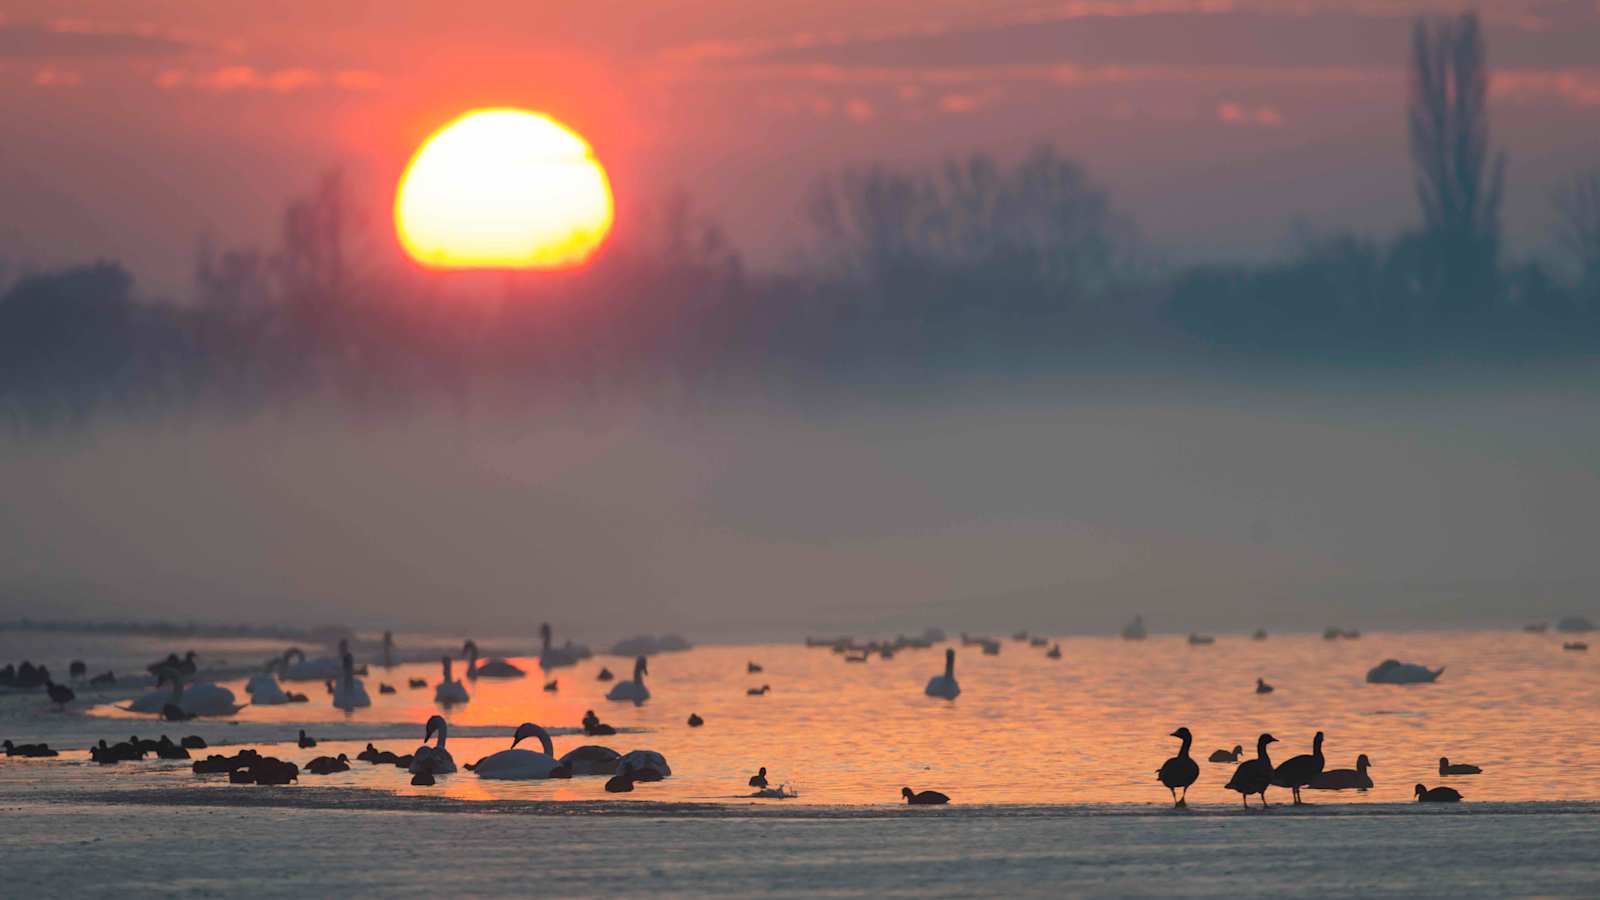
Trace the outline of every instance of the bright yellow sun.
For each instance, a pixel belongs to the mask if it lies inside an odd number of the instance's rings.
[[[396,227],[401,244],[415,261],[430,268],[453,269],[485,268],[552,269],[579,265],[598,249],[613,224],[613,201],[607,177],[588,144],[578,135],[547,116],[514,108],[472,110],[439,129],[420,147],[401,178],[395,200]]]

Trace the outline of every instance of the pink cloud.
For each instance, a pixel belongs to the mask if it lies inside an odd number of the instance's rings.
[[[36,71],[31,79],[34,86],[45,88],[68,87],[80,85],[83,81],[82,75],[78,72],[50,67],[45,67]]]
[[[1583,108],[1600,106],[1600,69],[1569,69],[1565,70],[1512,70],[1496,72],[1491,83],[1491,94],[1497,100],[1516,103],[1552,101]]]
[[[1279,127],[1285,122],[1280,111],[1270,106],[1249,107],[1235,102],[1225,102],[1218,105],[1216,112],[1217,119],[1227,125],[1249,127]]]
[[[188,88],[221,93],[248,91],[288,94],[314,89],[325,88],[349,91],[369,91],[381,86],[382,78],[374,73],[358,70],[341,70],[329,73],[303,67],[293,67],[265,70],[248,65],[234,65],[203,71],[168,68],[155,77],[154,84],[164,89]]]
[[[854,98],[845,103],[844,112],[847,118],[857,122],[864,122],[869,121],[875,117],[876,111],[873,105],[864,99]]]

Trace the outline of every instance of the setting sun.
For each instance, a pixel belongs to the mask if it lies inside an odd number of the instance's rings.
[[[445,269],[495,268],[554,269],[581,264],[601,245],[613,222],[613,202],[606,173],[583,138],[546,115],[509,108],[470,111],[441,128],[422,145],[405,170],[396,193],[395,214],[398,237],[409,255],[425,267]]]

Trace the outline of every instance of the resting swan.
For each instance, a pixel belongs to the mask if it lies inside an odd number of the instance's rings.
[[[503,658],[492,658],[479,665],[479,648],[473,640],[467,640],[463,647],[463,653],[467,656],[469,663],[467,678],[473,680],[480,677],[493,678],[520,678],[525,676],[525,672]]]
[[[925,695],[950,700],[954,700],[960,693],[961,689],[954,676],[955,652],[954,648],[946,648],[946,663],[944,673],[929,680],[925,689]]]
[[[469,701],[470,697],[462,683],[453,679],[453,664],[450,657],[446,656],[442,659],[443,679],[436,687],[435,694],[435,702],[443,704],[463,703]]]
[[[334,656],[327,656],[308,660],[303,651],[296,647],[292,647],[284,653],[284,662],[279,676],[286,681],[323,681],[338,678],[343,670],[343,657],[350,652],[348,640],[340,639],[338,646],[338,653]],[[290,663],[291,659],[298,660]]]
[[[343,658],[343,670],[333,693],[333,707],[347,711],[371,706],[371,702],[363,683],[354,676],[353,656],[347,652]]]
[[[452,756],[446,748],[448,729],[446,720],[441,715],[434,715],[427,721],[424,742],[414,753],[408,770],[412,775],[426,772],[434,774],[449,774],[457,770]],[[437,745],[430,746],[425,742],[431,738],[436,731],[438,735]]]
[[[647,658],[639,655],[636,659],[633,680],[617,682],[607,694],[607,699],[618,701],[629,701],[640,703],[649,699],[651,695],[644,682],[644,677],[648,672]]]
[[[280,657],[268,661],[263,671],[251,676],[246,685],[245,689],[253,705],[276,705],[285,704],[290,701],[276,678],[276,670],[284,664],[284,659]]]
[[[549,779],[560,764],[553,754],[553,743],[546,730],[534,723],[524,723],[515,730],[511,748],[497,752],[464,767],[481,778],[515,780]],[[517,743],[529,737],[537,737],[542,745],[542,752],[516,748]]]
[[[208,681],[185,685],[181,674],[175,668],[163,667],[158,675],[158,687],[166,682],[172,684],[171,691],[158,690],[144,695],[133,701],[127,709],[136,712],[160,713],[169,705],[175,706],[188,716],[211,716],[232,715],[244,707],[235,702],[235,697],[231,691]]]

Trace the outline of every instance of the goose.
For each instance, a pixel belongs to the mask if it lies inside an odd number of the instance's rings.
[[[1255,689],[1255,694],[1270,694],[1275,690],[1274,686],[1266,683],[1263,678],[1258,677]]]
[[[1142,615],[1136,615],[1132,621],[1122,629],[1121,636],[1126,640],[1142,640],[1146,638],[1147,634],[1146,629],[1143,622]]]
[[[1294,805],[1303,805],[1300,794],[1302,788],[1321,775],[1325,765],[1325,759],[1322,749],[1324,741],[1324,733],[1318,730],[1313,739],[1313,752],[1308,755],[1299,755],[1292,757],[1276,767],[1272,773],[1271,784],[1291,789]]]
[[[77,695],[69,687],[47,680],[45,684],[49,698],[57,707],[58,711],[64,711],[65,705],[73,701]]]
[[[759,770],[757,774],[750,777],[748,783],[750,787],[764,788],[768,787],[768,782],[766,778],[767,770],[764,766],[759,768]]]
[[[317,742],[313,737],[308,736],[305,730],[301,729],[298,734],[298,739],[297,743],[299,748],[304,749],[313,748],[317,746]]]
[[[925,695],[953,701],[960,693],[961,689],[954,675],[955,655],[955,648],[947,648],[945,656],[945,670],[943,674],[931,678],[925,688]]]
[[[1237,763],[1243,751],[1242,745],[1236,745],[1231,751],[1223,749],[1215,750],[1208,758],[1208,762],[1219,763]]]
[[[493,678],[523,678],[526,673],[518,667],[502,658],[492,658],[479,665],[479,648],[474,641],[469,639],[463,646],[463,653],[467,656],[469,663],[467,674],[468,679],[475,680],[480,677]]]
[[[1462,801],[1462,795],[1455,789],[1443,786],[1430,789],[1419,783],[1414,786],[1414,794],[1418,802],[1458,802]]]
[[[605,791],[609,793],[633,792],[635,779],[630,768],[624,765],[619,773],[608,780],[604,786]]]
[[[1326,770],[1311,781],[1306,787],[1316,790],[1339,790],[1354,789],[1364,791],[1373,788],[1373,781],[1367,773],[1371,763],[1365,754],[1360,754],[1357,759],[1354,769],[1344,769]]]
[[[1190,755],[1192,736],[1187,727],[1180,727],[1169,735],[1181,739],[1180,749],[1177,755],[1167,760],[1156,772],[1158,779],[1172,794],[1175,808],[1186,807],[1186,791],[1199,777],[1199,768]],[[1177,790],[1180,786],[1183,790],[1183,797],[1178,797]]]
[[[453,679],[452,670],[452,660],[447,656],[443,656],[442,661],[443,678],[435,689],[435,702],[446,705],[467,702],[470,698],[463,684]]]
[[[588,710],[582,722],[586,736],[598,736],[613,735],[617,733],[615,727],[602,723],[592,710]]]
[[[651,695],[643,680],[648,671],[647,658],[643,655],[636,657],[633,680],[629,681],[621,681],[615,684],[607,695],[607,699],[615,701],[631,701],[637,703],[641,703],[649,699]]]
[[[343,658],[343,669],[339,680],[333,693],[332,703],[334,707],[348,712],[357,708],[363,708],[371,706],[371,701],[362,681],[355,677],[354,672],[353,656],[347,652]]]
[[[480,759],[464,767],[481,778],[513,780],[549,779],[560,763],[554,756],[552,740],[546,730],[534,723],[522,723],[514,733],[511,747]],[[516,748],[517,744],[528,737],[536,737],[541,744],[542,752]]]
[[[903,787],[901,793],[906,800],[908,805],[942,805],[949,803],[949,797],[941,792],[930,790],[915,792],[909,787]]]
[[[559,688],[558,683],[559,679],[553,679],[542,687],[545,692],[558,692]]]
[[[696,713],[691,713],[691,714],[687,721],[688,726],[692,728],[696,728],[700,727],[704,724],[704,720]]]
[[[1241,793],[1244,806],[1248,809],[1248,796],[1252,794],[1261,794],[1262,808],[1267,808],[1266,791],[1271,783],[1273,768],[1267,749],[1268,744],[1276,742],[1275,738],[1266,732],[1258,737],[1258,753],[1257,758],[1241,763],[1225,787]]]
[[[576,645],[569,641],[562,647],[552,646],[552,629],[548,622],[542,624],[540,629],[542,646],[539,663],[541,668],[548,671],[553,668],[571,666],[591,655],[586,648]]]
[[[1445,776],[1481,775],[1482,769],[1478,766],[1467,764],[1451,764],[1447,757],[1439,757],[1439,775]]]
[[[348,757],[341,752],[337,757],[324,756],[313,759],[305,766],[305,771],[318,775],[325,775],[348,771],[350,767]]]
[[[770,692],[771,689],[769,685],[764,684],[761,688],[753,688],[747,689],[747,696],[762,696]]]
[[[673,774],[663,754],[652,750],[633,750],[620,756],[619,765],[627,765],[634,774],[635,779],[641,781],[655,781]]]
[[[1062,659],[1062,653],[1059,643],[1055,643],[1046,654],[1047,658],[1052,659]]]
[[[565,753],[558,761],[561,767],[567,770],[570,775],[610,775],[617,772],[623,755],[610,748],[596,745],[583,745]]]
[[[613,680],[615,676],[608,668],[602,667],[597,676],[597,680],[604,682],[608,682]]]
[[[764,672],[764,668],[760,665],[752,661],[747,661],[747,674],[756,674]]]
[[[276,678],[276,671],[286,663],[287,655],[267,661],[263,671],[252,675],[246,684],[245,690],[254,705],[284,705],[290,701]]]
[[[456,765],[446,746],[449,726],[443,716],[434,715],[426,722],[424,744],[417,749],[412,756],[412,760],[407,768],[413,775],[425,771],[434,774],[448,774],[456,771]],[[437,745],[430,746],[426,743],[436,732],[438,735]]]

